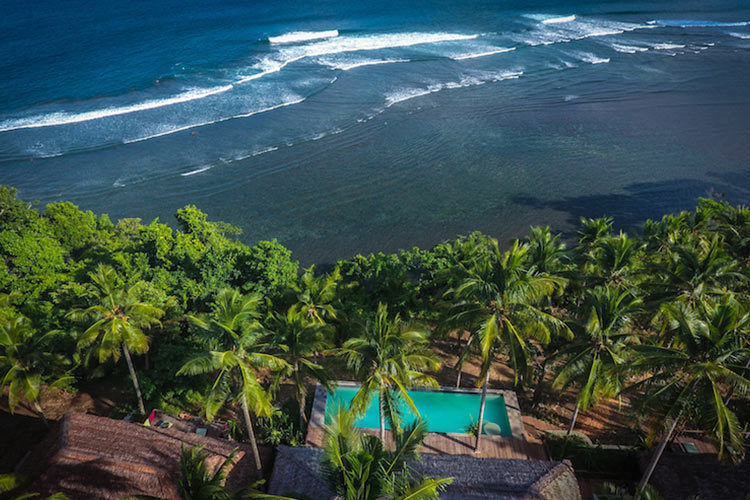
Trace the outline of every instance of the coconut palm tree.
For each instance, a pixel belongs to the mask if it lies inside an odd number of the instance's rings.
[[[299,406],[299,415],[300,429],[304,429],[304,425],[307,419],[305,411],[307,396],[306,378],[319,381],[326,387],[330,387],[331,377],[325,368],[312,360],[314,354],[330,346],[326,338],[324,326],[318,321],[319,317],[311,316],[296,305],[290,307],[285,315],[271,314],[266,324],[271,336],[271,343],[278,357],[291,366],[291,375],[294,380],[296,395]]]
[[[337,318],[337,311],[334,305],[337,298],[337,292],[339,284],[341,281],[341,272],[338,267],[330,274],[317,277],[314,274],[314,266],[310,266],[302,275],[300,279],[302,285],[298,294],[297,299],[300,305],[299,309],[310,321],[314,321],[320,324],[324,324],[332,320]]]
[[[181,450],[180,469],[180,477],[177,483],[178,494],[182,500],[229,500],[242,498],[242,490],[236,494],[231,493],[225,485],[225,481],[229,468],[233,463],[237,450],[233,451],[219,466],[212,474],[206,463],[209,454],[204,452],[202,447],[196,446],[187,447],[183,445]],[[147,495],[137,495],[134,497],[143,500],[165,500],[165,498]]]
[[[556,274],[560,272],[568,257],[566,246],[561,240],[560,234],[552,235],[549,227],[531,227],[529,236],[527,236],[527,242],[529,246],[529,264],[537,273],[544,274]]]
[[[490,251],[474,261],[473,266],[465,268],[463,275],[454,287],[445,292],[451,301],[451,323],[462,324],[471,331],[471,339],[466,348],[478,351],[482,355],[479,382],[482,386],[482,396],[480,402],[478,429],[475,449],[479,448],[490,369],[497,354],[503,350],[508,352],[517,383],[526,377],[528,369],[528,351],[525,338],[533,337],[546,344],[553,334],[570,335],[570,331],[564,322],[538,307],[542,299],[562,289],[566,282],[563,278],[535,273],[528,265],[528,245],[521,245],[517,240],[507,252],[501,253],[495,239],[490,242]]]
[[[259,296],[244,296],[234,289],[225,289],[218,293],[213,306],[213,311],[209,318],[191,317],[191,321],[206,332],[217,332],[213,340],[219,343],[219,348],[208,348],[207,351],[187,361],[178,371],[176,375],[193,375],[205,373],[217,373],[216,378],[206,398],[204,410],[209,422],[228,400],[239,402],[247,431],[253,451],[257,469],[261,470],[262,465],[250,416],[250,409],[258,416],[270,417],[272,413],[272,406],[268,395],[258,379],[258,370],[268,369],[274,372],[289,370],[289,365],[283,360],[277,357],[263,352],[267,347],[262,341],[265,333],[259,323],[252,318],[258,316]]]
[[[363,433],[354,427],[355,416],[350,412],[341,410],[335,415],[331,423],[326,428],[326,438],[323,450],[323,474],[331,490],[340,498],[351,500],[375,500],[379,499],[410,500],[426,500],[439,498],[439,493],[452,482],[452,478],[439,478],[415,477],[407,465],[407,460],[417,460],[419,456],[418,450],[425,438],[427,431],[425,422],[419,419],[401,430],[393,430],[395,449],[390,453],[384,446],[382,439]]]
[[[51,331],[45,334],[38,334],[32,327],[28,318],[16,313],[10,317],[0,318],[0,346],[2,350],[0,357],[0,378],[1,386],[8,389],[8,402],[11,413],[13,413],[20,399],[24,397],[47,426],[47,421],[39,402],[41,386],[50,373],[60,370],[68,361],[62,355],[51,352],[48,342],[62,333],[58,331]],[[72,377],[63,374],[48,385],[53,386],[62,386],[73,381]]]
[[[644,284],[644,288],[651,291],[651,301],[662,303],[678,300],[694,304],[708,297],[718,297],[738,283],[748,283],[748,277],[739,272],[738,263],[728,256],[720,239],[716,236],[709,240],[702,240],[689,245],[684,244],[673,246],[668,249],[666,261],[652,266],[652,275],[657,279],[653,282]]]
[[[97,342],[95,352],[100,364],[111,358],[116,362],[120,359],[120,353],[124,354],[137,397],[140,413],[146,414],[139,384],[133,364],[131,354],[142,354],[149,350],[149,340],[142,329],[161,324],[159,320],[164,314],[163,310],[140,300],[140,285],[136,284],[128,288],[119,286],[117,273],[112,267],[101,264],[89,275],[92,281],[91,296],[95,304],[85,309],[73,309],[66,316],[75,320],[86,319],[94,321],[78,338],[78,348],[85,348]]]
[[[572,385],[579,387],[575,409],[567,432],[569,436],[574,429],[579,410],[585,410],[597,403],[600,397],[612,397],[622,390],[623,365],[628,361],[628,347],[637,339],[628,329],[631,317],[640,310],[641,302],[622,289],[607,286],[589,291],[584,301],[582,318],[574,326],[575,335],[573,341],[557,353],[563,360],[552,385],[562,391]]]
[[[385,440],[385,408],[388,403],[388,395],[394,391],[400,395],[409,406],[414,414],[420,415],[406,389],[412,386],[438,387],[437,380],[421,371],[426,370],[438,370],[440,366],[439,360],[429,348],[427,330],[419,327],[410,327],[403,323],[398,314],[392,319],[388,317],[387,307],[380,303],[374,318],[368,321],[361,336],[347,340],[339,351],[345,356],[348,365],[362,385],[351,402],[352,410],[363,413],[370,404],[373,394],[378,394],[380,419],[380,439]]]
[[[673,303],[667,310],[666,320],[675,340],[667,347],[655,345],[641,345],[632,347],[638,356],[631,366],[636,373],[645,373],[649,375],[631,388],[645,387],[643,407],[654,415],[659,415],[660,426],[664,425],[661,440],[641,480],[639,488],[647,484],[675,428],[686,416],[688,405],[697,405],[701,417],[698,421],[714,432],[719,442],[719,458],[725,457],[728,450],[731,459],[738,460],[745,454],[739,419],[726,405],[724,393],[733,388],[743,394],[750,393],[750,381],[747,377],[745,363],[750,357],[746,342],[750,329],[750,312],[729,293],[717,303],[704,303],[693,306],[683,303]]]
[[[644,244],[622,232],[618,235],[604,238],[594,243],[588,253],[589,261],[584,268],[589,274],[587,281],[597,285],[604,284],[610,284],[616,286],[633,287],[632,278],[638,273],[638,265],[637,256]]]
[[[578,237],[578,242],[582,247],[587,248],[594,246],[600,241],[610,236],[612,231],[613,219],[610,217],[606,217],[595,219],[582,218],[580,220],[581,228],[577,231]]]

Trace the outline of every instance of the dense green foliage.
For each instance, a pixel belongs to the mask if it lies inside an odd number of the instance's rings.
[[[477,232],[425,249],[416,248],[392,254],[359,255],[339,261],[327,274],[311,268],[300,274],[291,252],[273,240],[248,246],[234,239],[239,229],[210,219],[193,205],[176,212],[176,230],[156,220],[146,225],[137,219],[110,220],[66,203],[51,203],[42,213],[17,198],[13,188],[0,187],[0,371],[12,405],[22,401],[36,405],[40,387],[63,379],[72,386],[103,375],[126,379],[119,355],[133,356],[130,376],[147,404],[171,411],[202,409],[209,419],[222,408],[243,409],[243,427],[252,438],[251,412],[281,440],[272,419],[279,382],[291,382],[299,413],[284,418],[303,428],[310,384],[345,373],[381,395],[385,404],[406,385],[432,384],[439,366],[429,347],[438,337],[457,331],[461,355],[456,370],[470,357],[481,364],[480,384],[488,385],[492,364],[505,362],[512,368],[519,393],[535,385],[534,405],[544,388],[543,376],[551,368],[556,386],[575,390],[581,411],[596,405],[599,399],[629,394],[642,405],[635,419],[668,437],[678,424],[699,427],[716,436],[721,457],[739,461],[744,455],[743,431],[750,412],[750,209],[702,199],[695,210],[646,222],[640,236],[614,232],[612,219],[583,219],[572,249],[547,228],[532,228],[528,237],[505,245]]]

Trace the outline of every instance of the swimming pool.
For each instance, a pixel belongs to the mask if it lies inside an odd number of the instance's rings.
[[[470,423],[478,421],[481,394],[473,392],[444,390],[432,391],[410,390],[409,394],[427,425],[430,432],[453,433],[466,433]],[[504,397],[497,394],[487,394],[484,422],[497,424],[500,428],[502,436],[512,436],[512,431]],[[339,407],[348,408],[352,399],[360,388],[339,386],[326,398],[325,413],[325,422],[329,423],[330,417]],[[356,421],[357,426],[367,428],[379,428],[379,416],[377,395],[373,393],[373,399],[365,414]],[[406,422],[412,422],[416,418],[408,405],[402,400],[400,405]]]

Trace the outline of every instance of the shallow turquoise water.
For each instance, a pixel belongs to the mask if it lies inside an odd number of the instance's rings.
[[[441,432],[464,433],[470,424],[478,419],[481,394],[442,392],[410,391],[409,393],[422,417],[427,423],[429,432]],[[512,435],[503,396],[495,395],[488,395],[486,399],[485,423],[492,422],[500,426],[503,437]],[[327,424],[330,420],[330,416],[340,407],[348,408],[350,403],[358,389],[340,387],[328,396],[326,403],[325,418]],[[373,393],[373,400],[364,416],[357,420],[356,425],[367,428],[379,428],[379,419],[377,399]],[[401,401],[401,406],[406,422],[412,422],[416,417],[405,402]]]

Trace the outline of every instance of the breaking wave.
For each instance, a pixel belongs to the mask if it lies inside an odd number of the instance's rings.
[[[429,33],[412,32],[408,33],[383,34],[361,36],[339,37],[329,39],[306,45],[295,46],[282,48],[275,54],[264,58],[253,66],[257,73],[240,77],[239,83],[244,83],[281,70],[289,64],[307,58],[351,52],[368,51],[404,47],[423,44],[430,44],[442,42],[468,40],[478,38],[478,34],[469,35],[452,33]]]
[[[472,53],[457,55],[450,56],[451,59],[456,60],[462,60],[471,59],[493,55],[503,53],[514,51],[515,47],[508,48],[504,48],[500,47],[492,50],[475,53]]]
[[[695,27],[729,27],[746,26],[750,25],[750,21],[731,21],[727,22],[719,21],[697,20],[653,20],[648,22],[650,24],[668,27],[680,27],[684,28]]]
[[[310,41],[328,38],[337,37],[339,34],[338,30],[325,30],[316,32],[300,31],[286,33],[282,35],[273,37],[268,37],[268,41],[273,44],[278,44],[297,43]]]
[[[556,24],[570,22],[575,20],[577,16],[573,15],[556,17],[545,19],[541,21],[544,24]]]
[[[523,75],[523,71],[510,71],[493,74],[484,75],[484,78],[473,76],[464,77],[459,82],[453,82],[433,84],[425,88],[408,88],[400,89],[386,96],[386,107],[415,98],[438,92],[445,89],[454,89],[482,85],[491,82],[496,82],[509,79],[516,79]]]
[[[77,113],[59,112],[0,122],[0,132],[29,128],[48,127],[82,122],[168,106],[204,98],[213,95],[225,92],[233,88],[233,84],[224,86],[202,89],[192,89],[172,97],[160,99],[148,100],[140,103],[124,106],[110,107]]]

